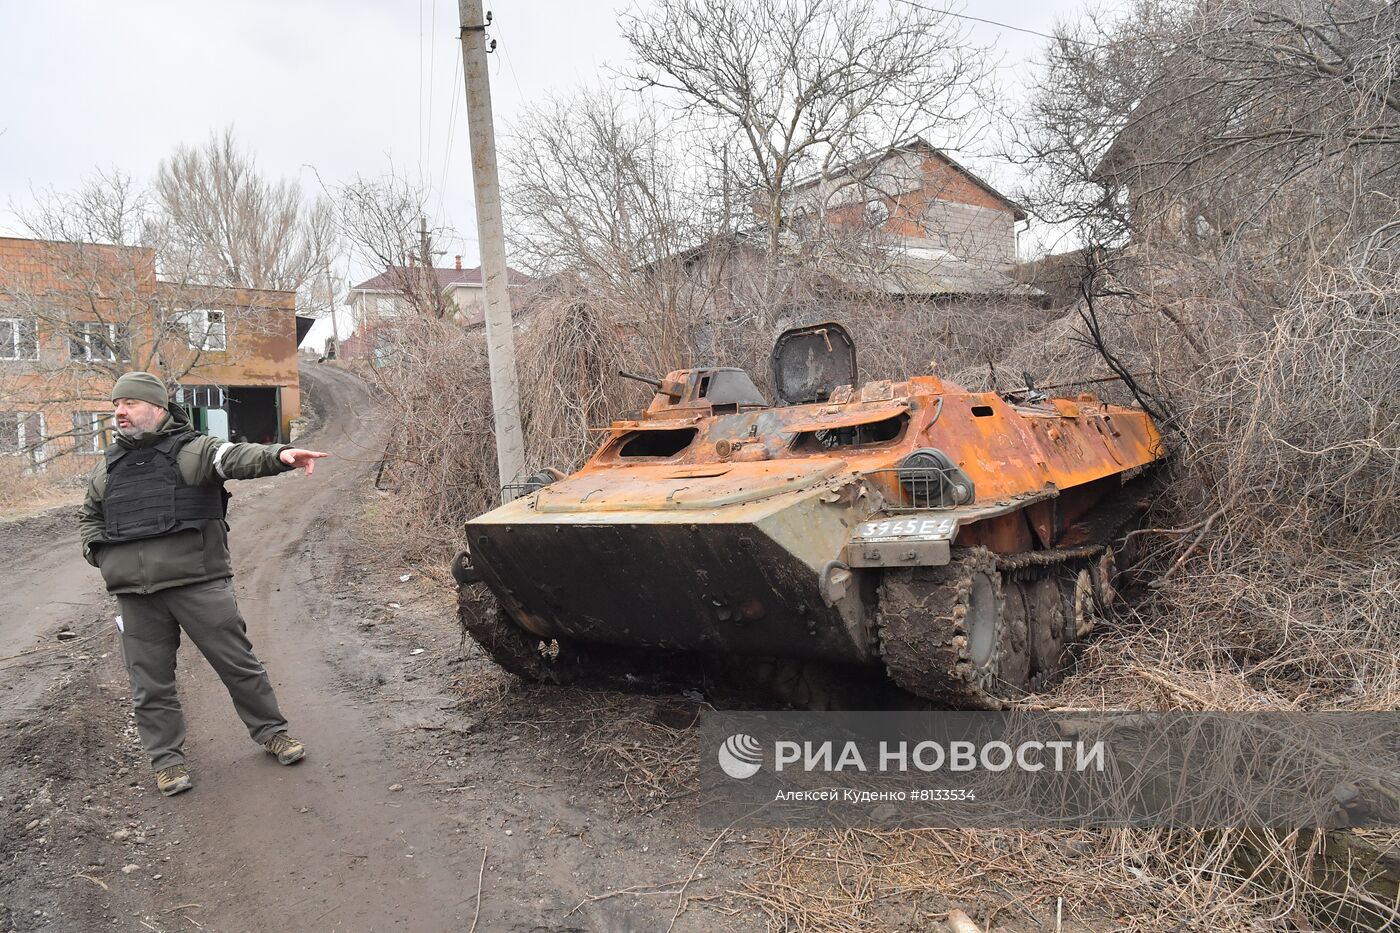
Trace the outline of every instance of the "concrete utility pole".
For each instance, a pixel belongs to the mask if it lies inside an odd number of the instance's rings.
[[[509,296],[487,58],[486,22],[482,0],[459,0],[459,16],[473,177],[485,307],[484,314],[490,376],[499,480],[503,487],[524,477],[524,447],[516,373],[512,316]]]
[[[436,318],[444,317],[440,291],[437,286],[429,235],[425,217],[420,216],[420,251],[418,257],[422,294],[430,303],[429,311]]]
[[[329,354],[322,353],[328,358],[338,359],[340,339],[338,330],[337,315],[336,292],[331,275],[329,261],[322,265],[329,306],[332,331],[333,351]]]

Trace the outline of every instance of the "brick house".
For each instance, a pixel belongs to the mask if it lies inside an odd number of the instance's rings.
[[[782,249],[795,254],[821,255],[816,264],[832,290],[848,294],[942,302],[1017,301],[1034,307],[1045,304],[1042,291],[1013,278],[1018,246],[1018,224],[1028,219],[1024,209],[942,151],[917,137],[819,175],[800,179],[788,187],[779,238]],[[669,258],[698,290],[718,296],[705,302],[723,304],[723,296],[765,264],[766,199],[756,195],[751,205],[759,226],[709,240]]]
[[[828,293],[964,304],[1015,301],[1030,307],[1043,307],[1047,298],[1040,289],[1015,279],[1019,223],[1028,219],[1025,210],[939,149],[917,137],[820,175],[798,180],[788,188],[779,239],[781,248],[794,254],[820,255],[816,264]],[[727,297],[766,265],[765,200],[757,196],[750,202],[759,226],[713,238],[670,258],[714,315],[723,319]],[[667,263],[654,263],[652,267],[662,271]]]
[[[988,271],[1007,272],[1017,260],[1018,223],[1028,219],[1024,209],[951,157],[918,136],[848,164],[824,176],[811,176],[789,187],[785,223],[798,234],[815,222],[835,230],[872,231],[897,252],[902,249],[946,254],[950,258]]]
[[[109,390],[115,376],[126,370],[146,369],[164,377],[200,429],[214,435],[258,441],[288,440],[291,422],[301,416],[296,351],[298,330],[294,293],[164,282],[158,278],[152,249],[0,237],[0,453],[25,455],[33,462],[72,472],[86,471],[111,438]]]

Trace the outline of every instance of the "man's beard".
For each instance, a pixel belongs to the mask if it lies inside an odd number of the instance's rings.
[[[139,441],[148,435],[150,432],[134,424],[131,424],[125,427],[118,426],[117,431],[121,436],[134,441]]]

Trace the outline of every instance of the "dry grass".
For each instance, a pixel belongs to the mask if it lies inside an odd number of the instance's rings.
[[[1310,876],[1320,859],[1312,833],[1146,831],[1118,829],[1023,832],[976,830],[776,832],[761,852],[753,879],[739,892],[768,916],[770,928],[850,932],[935,929],[951,907],[959,907],[986,929],[1056,929],[1058,914],[1067,929],[1121,929],[1150,931],[1172,929],[1263,931],[1330,926],[1336,918],[1319,912],[1319,902],[1333,906],[1348,899],[1368,925],[1389,914],[1364,891],[1355,888],[1343,899],[1320,889]]]
[[[31,516],[52,508],[78,505],[82,501],[84,489],[79,480],[46,472],[38,472],[24,468],[21,458],[0,456],[0,521],[11,521]]]
[[[618,718],[611,714],[584,735],[582,749],[587,765],[615,776],[620,790],[637,811],[650,812],[693,791],[696,781],[697,742],[694,733],[686,728],[671,727],[637,715]]]

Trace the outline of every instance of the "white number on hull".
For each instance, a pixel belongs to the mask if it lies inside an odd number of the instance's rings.
[[[947,517],[915,517],[889,519],[863,523],[857,529],[854,537],[858,539],[878,539],[891,538],[929,540],[946,540],[951,538],[956,528],[955,519]]]

